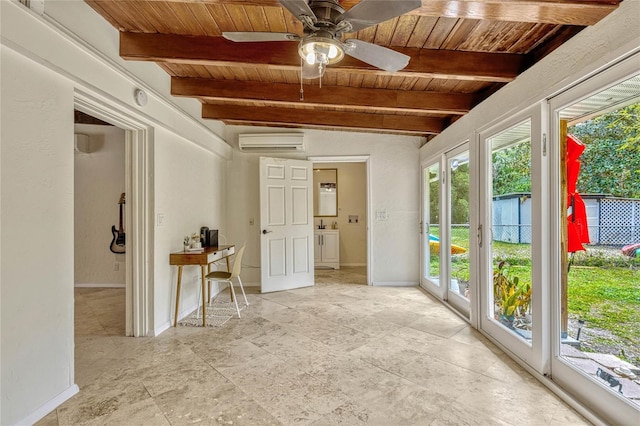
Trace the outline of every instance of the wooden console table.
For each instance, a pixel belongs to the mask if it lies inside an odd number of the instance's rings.
[[[192,265],[201,267],[202,303],[202,313],[203,327],[206,326],[206,300],[208,300],[206,281],[205,277],[211,268],[211,263],[224,259],[226,259],[227,265],[227,270],[230,272],[229,257],[235,253],[235,245],[222,245],[215,247],[204,247],[202,251],[181,251],[170,254],[170,265],[174,265],[178,266],[174,327],[176,327],[179,310],[179,304],[183,266]]]

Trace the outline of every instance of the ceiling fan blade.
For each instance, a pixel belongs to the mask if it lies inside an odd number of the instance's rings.
[[[297,18],[303,22],[306,22],[300,16],[306,16],[310,17],[313,23],[317,22],[317,18],[312,10],[309,6],[307,0],[279,0],[281,4],[293,14]]]
[[[389,72],[396,72],[406,67],[409,63],[410,57],[406,55],[384,47],[370,43],[355,39],[349,39],[344,42],[345,49],[345,53],[364,62]]]
[[[223,32],[222,36],[226,39],[236,42],[256,42],[279,41],[293,41],[301,39],[297,34],[289,33],[263,32]]]
[[[312,65],[308,64],[306,61],[302,61],[303,63],[301,71],[301,75],[302,79],[312,79],[321,78],[324,74],[326,70],[326,66],[320,66],[317,63]]]
[[[361,1],[337,18],[337,22],[347,21],[351,24],[352,28],[350,32],[355,32],[399,16],[418,8],[422,5],[422,0],[361,0]]]

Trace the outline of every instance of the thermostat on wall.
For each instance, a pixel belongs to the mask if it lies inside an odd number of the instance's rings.
[[[85,153],[91,153],[91,148],[89,138],[89,136],[85,134],[80,134],[76,133],[74,136],[74,147],[76,152]]]

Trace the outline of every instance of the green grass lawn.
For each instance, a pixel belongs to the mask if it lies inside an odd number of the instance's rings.
[[[629,348],[618,355],[637,365],[640,363],[640,259],[633,259],[622,255],[619,249],[610,249],[588,246],[587,252],[577,252],[568,276],[568,312],[570,318],[584,320],[587,328],[605,330],[610,337],[598,337],[600,344],[606,344],[608,338],[612,344]],[[503,260],[510,264],[509,271],[522,281],[531,282],[531,253],[529,244],[516,244],[494,241],[493,246],[495,263]],[[469,279],[469,262],[468,255],[452,255],[452,273],[455,278]],[[457,228],[452,231],[452,243],[467,248],[469,244],[468,228]],[[432,275],[436,275],[439,270],[439,256],[432,254],[431,261]]]
[[[571,318],[585,320],[585,326],[592,329],[597,328],[608,331],[610,335],[595,337],[594,345],[609,345],[628,349],[616,354],[636,365],[640,365],[640,268],[612,266],[591,267],[573,266],[568,275],[568,311]]]

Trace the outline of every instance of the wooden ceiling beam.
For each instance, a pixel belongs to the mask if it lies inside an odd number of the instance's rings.
[[[337,129],[357,129],[365,131],[391,131],[406,134],[436,134],[441,132],[446,124],[443,119],[420,116],[359,113],[353,112],[299,109],[276,107],[252,107],[232,105],[224,105],[202,104],[202,117],[206,119],[214,119],[237,124],[253,124],[278,126],[318,127]]]
[[[250,66],[277,69],[298,70],[301,64],[296,42],[234,43],[221,37],[189,36],[169,34],[120,32],[120,57],[130,60],[221,66]],[[526,57],[518,54],[473,52],[432,49],[404,48],[393,48],[411,57],[409,64],[405,69],[393,74],[397,76],[504,82],[510,82],[524,69]],[[346,73],[372,73],[388,75],[390,74],[346,55],[341,62],[331,67]]]
[[[373,112],[384,111],[395,111],[421,113],[463,115],[469,112],[474,105],[475,96],[471,94],[362,88],[339,86],[323,86],[321,89],[313,79],[311,84],[305,84],[303,88],[304,99],[300,100],[300,84],[268,83],[255,81],[221,80],[198,78],[182,78],[172,77],[171,82],[171,94],[175,96],[194,97],[206,100],[226,101],[231,99],[264,102],[281,106],[349,106],[360,109],[367,109]]]
[[[422,6],[409,14],[423,16],[522,22],[558,24],[584,26],[593,25],[617,8],[620,0],[488,0],[422,0]],[[282,6],[278,0],[166,0],[172,2],[221,4],[262,6]],[[361,0],[340,0],[341,5],[348,10]]]
[[[410,13],[424,16],[471,19],[554,24],[585,26],[592,26],[617,8],[619,0],[508,0],[422,0],[422,7]]]

